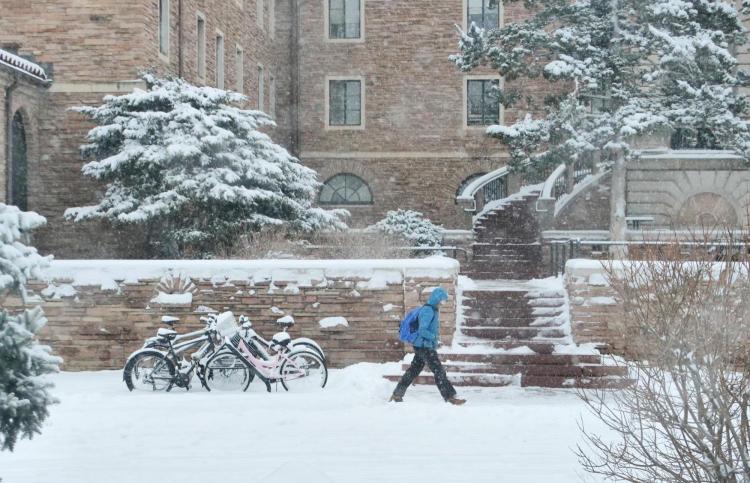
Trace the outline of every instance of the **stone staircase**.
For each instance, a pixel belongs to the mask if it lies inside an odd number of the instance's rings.
[[[463,317],[458,322],[453,347],[438,350],[450,380],[457,386],[500,386],[511,385],[565,388],[615,388],[627,383],[625,367],[613,365],[592,346],[578,346],[571,341],[565,293],[558,278],[536,281],[497,281],[475,282],[469,287],[465,287],[461,298]],[[426,369],[416,380],[416,384],[433,384],[433,375]],[[402,369],[406,369],[411,361],[411,353],[403,360]],[[397,381],[401,375],[387,375],[390,380]]]
[[[542,273],[542,251],[539,225],[534,214],[535,206],[540,190],[528,189],[512,197],[488,204],[482,212],[474,218],[474,241],[472,248],[473,255],[471,261],[464,269],[465,274],[476,280],[513,279],[521,280],[541,277]]]

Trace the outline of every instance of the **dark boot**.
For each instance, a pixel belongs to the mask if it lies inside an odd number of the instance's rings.
[[[454,396],[446,400],[448,403],[459,406],[465,404],[467,400]]]
[[[396,402],[398,403],[403,402],[403,398],[394,394],[390,397],[389,402]]]

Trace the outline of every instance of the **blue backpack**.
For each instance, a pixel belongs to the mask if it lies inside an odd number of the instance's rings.
[[[409,311],[400,324],[399,335],[399,339],[404,342],[411,344],[413,344],[418,334],[419,323],[418,318],[420,311],[423,307],[421,306]]]

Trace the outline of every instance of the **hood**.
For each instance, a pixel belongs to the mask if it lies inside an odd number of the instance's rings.
[[[441,287],[436,287],[432,292],[430,296],[428,301],[428,305],[435,307],[442,301],[448,300],[448,295],[445,290]]]

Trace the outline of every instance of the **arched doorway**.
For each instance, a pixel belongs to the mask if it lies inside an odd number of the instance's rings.
[[[28,208],[28,168],[26,131],[23,118],[20,112],[16,112],[12,120],[11,129],[10,183],[9,202],[25,212]]]

